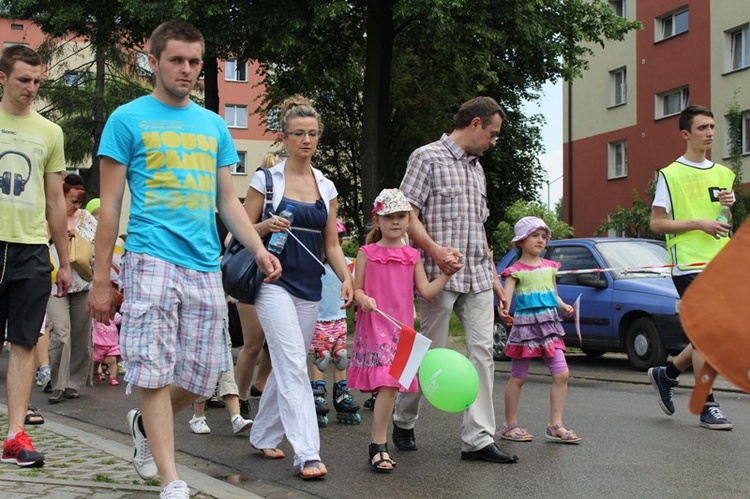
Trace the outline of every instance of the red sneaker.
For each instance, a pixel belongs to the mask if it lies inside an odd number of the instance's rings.
[[[42,467],[44,464],[44,456],[34,449],[32,441],[25,431],[20,430],[12,440],[5,439],[3,445],[2,462],[7,463],[14,463],[22,467]]]

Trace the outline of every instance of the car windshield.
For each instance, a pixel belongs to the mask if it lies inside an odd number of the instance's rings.
[[[650,277],[669,277],[671,273],[669,268],[658,267],[669,263],[668,253],[663,243],[657,241],[636,240],[600,242],[595,247],[604,259],[608,268],[627,269],[627,271],[612,271],[611,275],[616,279],[626,279]]]

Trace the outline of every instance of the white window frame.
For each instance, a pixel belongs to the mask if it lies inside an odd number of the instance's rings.
[[[247,73],[247,61],[239,62],[233,59],[230,59],[225,62],[225,81],[244,82],[248,82]]]
[[[686,86],[660,93],[656,95],[656,104],[655,115],[656,119],[664,118],[677,115],[690,104],[689,87]],[[676,108],[666,108],[671,103],[678,103]]]
[[[626,0],[609,0],[609,4],[614,14],[622,18],[626,18]]]
[[[684,7],[661,16],[655,19],[655,34],[657,42],[668,39],[689,31],[689,9]],[[678,22],[683,20],[683,15],[686,22],[683,30],[679,31]]]
[[[239,162],[229,166],[231,175],[247,175],[247,171],[246,162],[247,155],[246,151],[239,151],[238,149],[237,153],[239,157]]]
[[[621,141],[611,142],[608,145],[608,180],[627,177],[627,143],[626,139]]]
[[[726,58],[725,71],[729,72],[744,69],[750,66],[750,24],[746,24],[726,32]]]
[[[623,230],[618,230],[614,228],[609,228],[607,231],[607,237],[616,238],[620,237],[625,237],[625,231]],[[608,214],[607,218],[610,223],[612,222],[611,214]]]
[[[617,69],[610,71],[610,107],[613,107],[623,105],[627,103],[627,67],[622,67]]]
[[[229,128],[247,128],[248,114],[246,105],[234,104],[226,104],[225,107],[224,117],[226,123]]]
[[[137,54],[137,63],[136,74],[143,77],[149,77],[153,75],[153,70],[150,65],[148,59],[149,53],[140,51]]]

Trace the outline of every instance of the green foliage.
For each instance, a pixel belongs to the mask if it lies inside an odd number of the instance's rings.
[[[562,220],[564,215],[563,200],[561,197],[555,204],[553,211],[558,218],[558,219]]]
[[[356,258],[359,248],[359,242],[357,238],[353,237],[344,238],[342,245],[342,249],[346,257],[352,258]]]
[[[538,99],[538,92],[545,81],[578,76],[587,64],[584,58],[592,53],[584,42],[603,44],[606,39],[621,39],[626,32],[640,25],[615,16],[606,2],[583,0],[506,0],[501,6],[488,0],[415,0],[403,3],[392,0],[322,0],[313,4],[303,0],[290,0],[284,3],[284,15],[279,15],[276,0],[257,0],[249,7],[253,21],[248,28],[255,43],[248,49],[247,56],[260,62],[268,93],[258,112],[267,113],[292,93],[303,92],[314,99],[327,129],[321,140],[316,165],[337,181],[343,215],[354,222],[355,233],[363,238],[367,221],[360,216],[380,188],[399,185],[408,157],[415,148],[438,139],[441,133],[452,130],[452,117],[461,103],[477,95],[491,95],[509,112],[497,145],[482,158],[489,192],[503,192],[488,199],[491,216],[487,226],[495,228],[509,204],[521,199],[534,199],[544,177],[537,159],[543,151],[540,132],[544,117],[522,115],[522,102]],[[375,165],[378,185],[366,193],[361,180],[370,172],[362,171],[364,142],[376,139],[379,130],[363,128],[362,113],[373,106],[365,101],[368,78],[386,78],[387,93],[379,93],[374,107],[386,116],[388,136],[386,147],[374,148],[378,155]],[[366,41],[376,38],[393,49],[388,72],[367,58]],[[391,11],[392,33],[368,23],[375,5]]]
[[[641,25],[616,16],[603,0],[491,0],[302,0],[237,2],[233,0],[118,0],[110,3],[97,0],[0,0],[0,5],[18,18],[32,18],[53,36],[75,34],[110,52],[116,48],[137,47],[157,24],[172,17],[189,20],[205,34],[207,55],[257,60],[265,92],[256,112],[273,116],[275,107],[290,94],[301,93],[313,98],[325,128],[314,163],[338,185],[340,216],[350,222],[350,235],[364,237],[368,208],[380,188],[398,186],[411,151],[452,130],[452,118],[460,103],[480,94],[492,96],[509,112],[497,145],[482,158],[488,187],[490,216],[486,227],[497,227],[506,209],[516,201],[534,199],[544,177],[537,158],[543,151],[540,132],[544,117],[522,115],[523,102],[537,100],[543,82],[577,78],[586,67],[591,44],[603,45],[606,40],[622,40],[627,32]],[[368,50],[367,41],[378,41],[373,50]],[[206,78],[207,106],[211,92]]]
[[[651,207],[647,200],[642,199],[641,195],[637,189],[633,189],[632,194],[632,204],[630,208],[617,207],[614,211],[610,213],[608,219],[603,219],[601,225],[595,230],[595,234],[600,235],[605,235],[610,230],[614,230],[618,236],[625,237],[657,239],[663,239],[663,236],[657,235],[651,231],[650,224]],[[648,199],[652,199],[655,191],[655,182],[650,180],[647,195]]]
[[[742,135],[742,111],[738,98],[741,89],[736,89],[734,93],[728,109],[728,127],[730,150],[729,166],[736,173],[735,182],[733,187],[736,201],[732,208],[732,214],[733,230],[737,231],[750,214],[750,194],[743,186]]]
[[[543,219],[552,232],[552,240],[571,238],[574,233],[574,228],[565,223],[555,213],[551,211],[544,205],[538,202],[526,202],[519,200],[510,205],[505,214],[505,218],[497,224],[496,231],[493,231],[492,247],[496,257],[501,257],[512,248],[511,240],[514,238],[514,227],[517,221],[526,216],[533,216]]]

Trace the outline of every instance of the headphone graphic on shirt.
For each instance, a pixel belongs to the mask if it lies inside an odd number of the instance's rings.
[[[28,156],[20,152],[12,151],[6,151],[0,154],[0,161],[2,161],[3,157],[10,154],[22,157],[25,161],[28,169],[28,173],[25,179],[18,173],[12,173],[8,170],[4,171],[0,176],[0,192],[6,195],[10,195],[11,189],[11,176],[13,176],[13,180],[12,184],[14,196],[20,196],[30,178],[32,170],[31,160]]]

